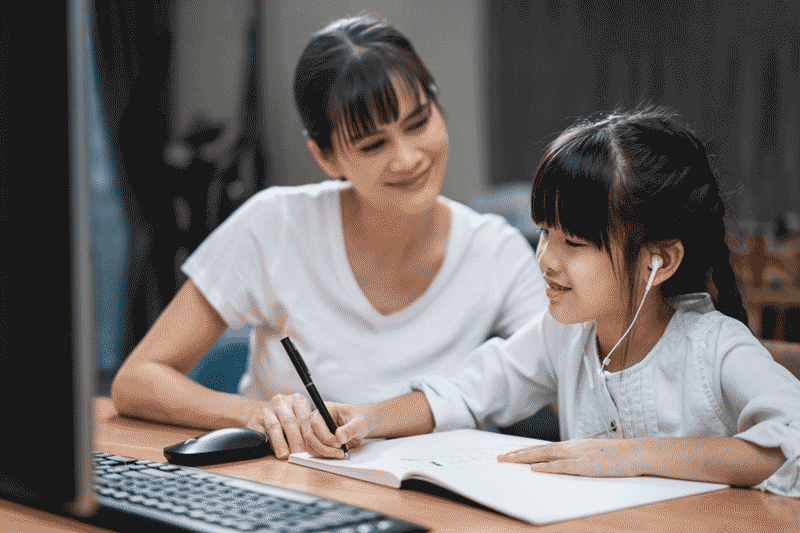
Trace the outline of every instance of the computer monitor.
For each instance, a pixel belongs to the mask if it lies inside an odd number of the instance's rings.
[[[37,96],[6,103],[12,113],[18,111],[26,120],[7,129],[2,139],[3,169],[0,187],[0,222],[2,226],[0,265],[0,498],[60,514],[91,515],[95,508],[91,494],[91,400],[95,375],[92,284],[88,206],[87,119],[85,79],[87,63],[82,32],[87,19],[89,0],[69,0],[67,10],[16,19],[7,24],[37,23],[30,37],[44,44],[47,35],[60,35],[55,44],[45,44],[46,52],[31,54],[30,68],[7,79]],[[29,46],[27,30],[20,41],[7,44],[24,49]],[[68,54],[61,56],[66,18]],[[68,139],[65,143],[65,110]],[[68,100],[61,91],[66,84]]]

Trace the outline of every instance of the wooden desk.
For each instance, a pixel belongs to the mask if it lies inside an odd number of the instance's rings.
[[[484,509],[438,496],[410,490],[397,490],[287,463],[268,456],[267,458],[202,468],[211,471],[224,473],[348,502],[396,516],[421,524],[436,532],[510,532],[535,530],[545,532],[711,532],[746,531],[796,532],[800,523],[800,501],[746,489],[729,489],[543,526],[533,526]],[[162,448],[202,433],[198,430],[162,425],[124,418],[118,415],[109,399],[101,398],[96,401],[95,450],[153,461],[164,461]],[[106,530],[8,502],[0,500],[0,531],[33,531],[102,532]]]

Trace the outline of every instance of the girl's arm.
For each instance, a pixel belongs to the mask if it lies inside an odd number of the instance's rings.
[[[500,456],[498,460],[505,462],[530,463],[532,471],[599,477],[625,477],[645,475],[746,486],[756,485],[774,473],[787,460],[779,448],[764,448],[734,437],[688,438],[664,437],[649,437],[629,439],[579,439],[528,448]]]
[[[303,443],[297,421],[310,415],[310,404],[303,395],[277,396],[269,402],[263,402],[238,395],[211,390],[191,380],[186,375],[228,327],[226,323],[191,281],[187,281],[182,287],[120,369],[113,382],[111,392],[116,409],[124,415],[177,425],[213,429],[235,426],[248,426],[268,434],[277,457],[287,457],[290,450],[303,451]]]
[[[758,484],[773,474],[786,460],[780,448],[765,448],[735,437],[709,438],[643,438],[641,445],[644,450],[643,456],[647,459],[643,465],[642,475],[652,475],[673,478],[722,483],[749,487]]]

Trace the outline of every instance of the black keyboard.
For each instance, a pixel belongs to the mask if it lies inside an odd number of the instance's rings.
[[[217,533],[234,531],[296,533],[301,532],[334,533],[427,532],[422,526],[368,509],[313,495],[194,468],[94,452],[94,487],[95,499],[101,506],[197,532]]]

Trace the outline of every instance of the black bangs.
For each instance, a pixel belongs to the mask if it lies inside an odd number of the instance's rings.
[[[560,228],[569,234],[592,243],[601,249],[608,250],[611,204],[611,190],[614,179],[614,163],[609,147],[607,130],[592,128],[576,128],[566,132],[556,139],[540,163],[533,181],[531,207],[534,222]]]
[[[399,54],[381,58],[371,50],[364,50],[343,69],[333,88],[329,109],[332,124],[344,146],[348,146],[362,138],[374,134],[378,129],[378,124],[388,124],[399,119],[399,100],[397,89],[414,99],[415,108],[421,104],[421,93],[424,89],[421,78],[424,74],[416,72],[414,63]],[[391,81],[393,77],[402,86],[396,88]]]

